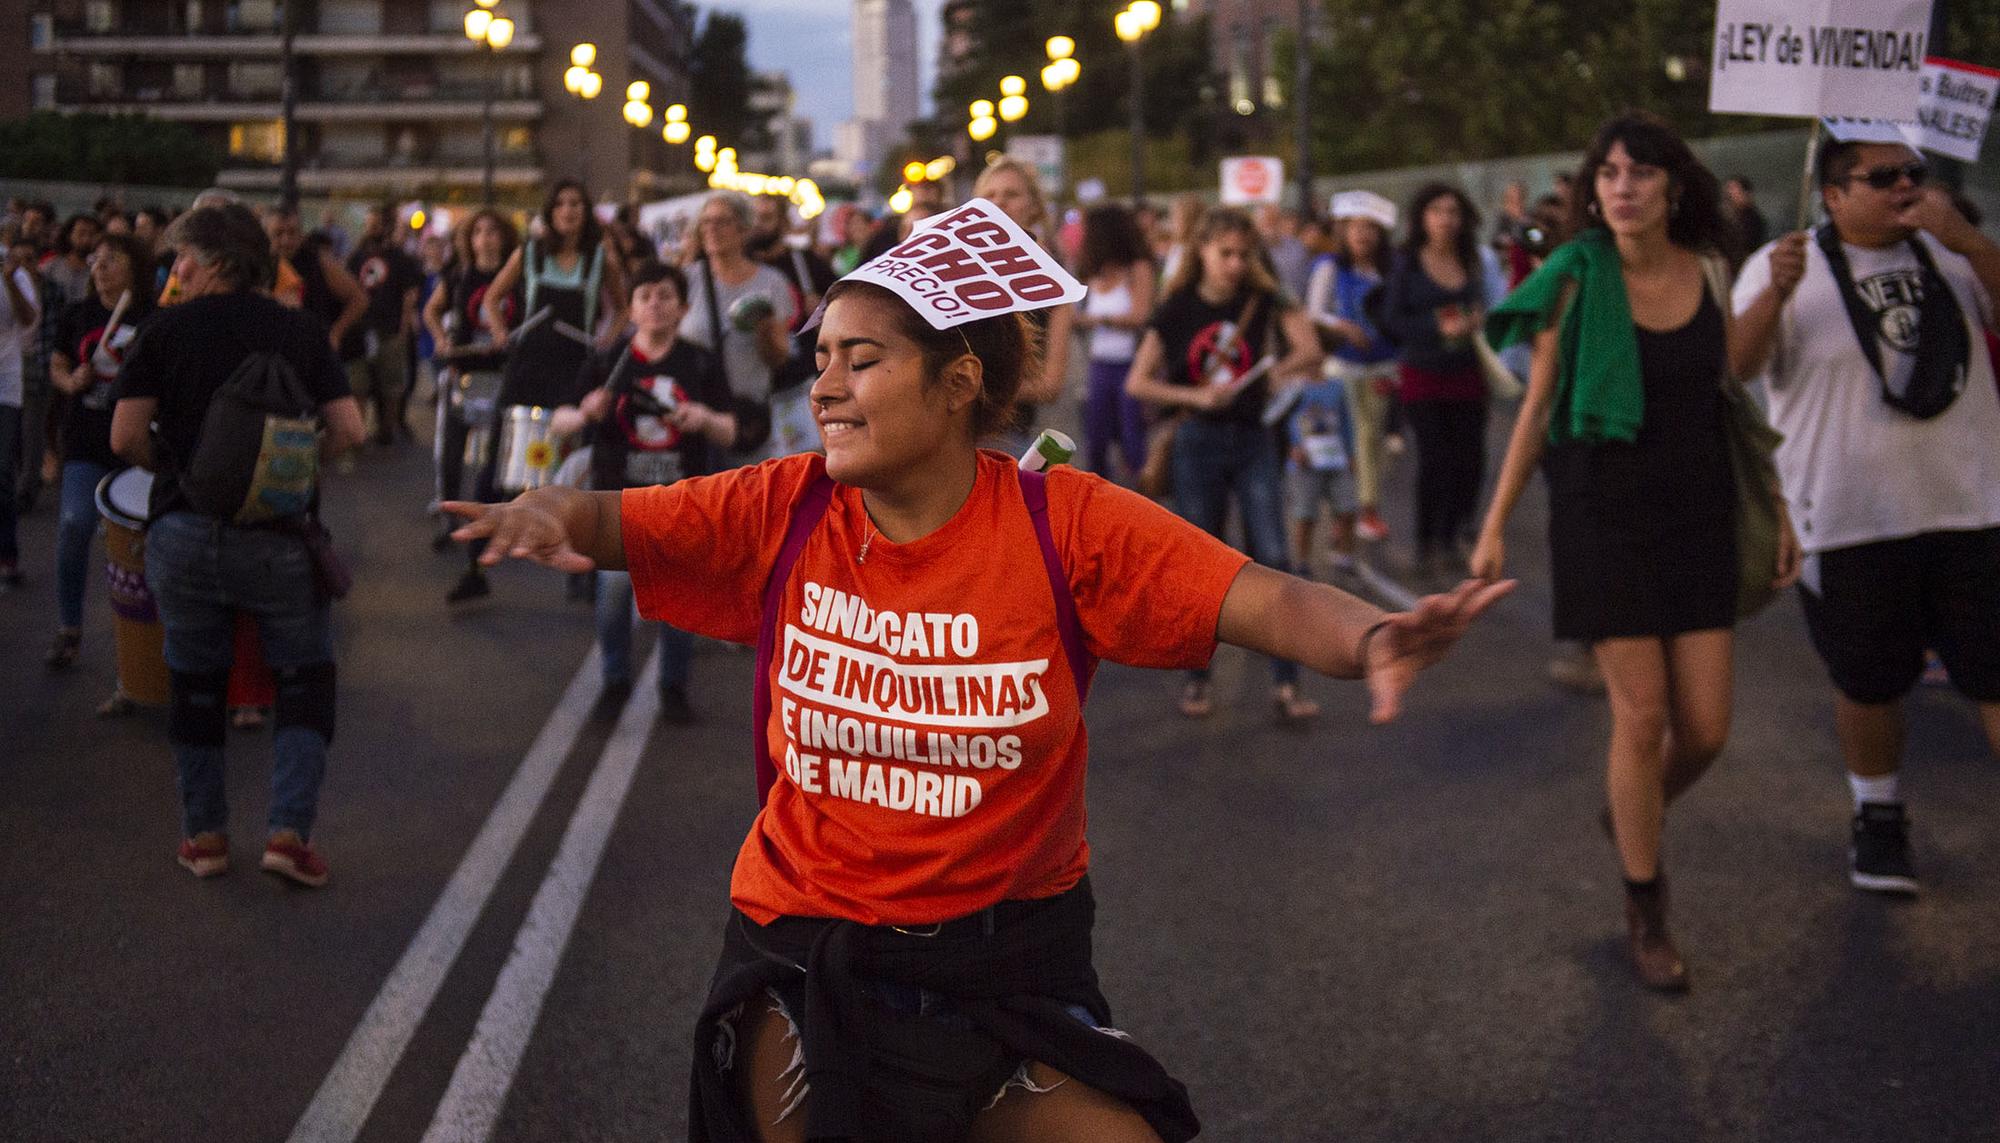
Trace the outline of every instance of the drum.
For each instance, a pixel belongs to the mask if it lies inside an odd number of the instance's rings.
[[[500,490],[514,494],[542,487],[552,483],[561,461],[560,451],[551,431],[552,409],[539,406],[510,406],[503,410],[500,420],[498,464],[495,483]]]
[[[503,374],[492,370],[473,371],[457,370],[451,387],[449,401],[452,415],[468,427],[463,461],[469,469],[476,471],[484,467],[492,453],[495,435],[495,421]]]
[[[119,690],[132,701],[147,705],[166,705],[170,696],[170,677],[163,656],[164,630],[145,576],[144,533],[154,475],[140,468],[128,468],[108,474],[97,486],[95,500],[106,527],[108,594],[113,615]]]

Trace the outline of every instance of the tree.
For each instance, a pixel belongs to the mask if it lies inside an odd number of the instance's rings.
[[[1064,132],[1072,136],[1125,128],[1129,111],[1130,70],[1126,46],[1115,37],[1113,20],[1124,0],[968,0],[956,7],[968,48],[958,68],[943,67],[933,90],[939,121],[962,133],[973,100],[998,100],[1000,78],[1017,74],[1029,82],[1030,114],[1017,128],[1035,134],[1056,134],[1060,98]],[[1201,110],[1199,92],[1213,85],[1210,74],[1208,21],[1205,17],[1190,20],[1166,19],[1144,42],[1147,135],[1157,138],[1180,134],[1196,122]],[[1046,38],[1060,34],[1073,37],[1082,71],[1078,82],[1059,97],[1042,90],[1038,76],[1047,59]]]
[[[67,114],[41,110],[22,119],[0,122],[0,177],[176,187],[211,186],[224,158],[218,149],[187,126],[142,115]]]
[[[700,132],[716,135],[720,146],[737,148],[740,153],[769,150],[768,126],[751,107],[757,85],[747,59],[748,31],[742,16],[712,11],[704,19],[690,52],[690,79],[689,116]]]
[[[1631,107],[1660,113],[1691,137],[1767,128],[1769,119],[1708,114],[1706,74],[1714,9],[1668,0],[1436,0],[1419,8],[1390,0],[1327,2],[1305,109],[1315,120],[1315,168],[1324,171],[1360,170],[1581,148],[1603,120]]]

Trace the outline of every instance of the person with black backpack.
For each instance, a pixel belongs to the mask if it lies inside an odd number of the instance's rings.
[[[271,245],[254,212],[234,203],[194,209],[168,231],[182,303],[160,311],[140,327],[116,386],[110,441],[118,457],[155,472],[146,547],[147,579],[159,606],[171,679],[169,730],[183,805],[183,838],[177,860],[199,878],[228,870],[224,781],[225,701],[237,611],[253,614],[277,687],[273,785],[263,868],[306,886],[324,885],[328,867],[309,842],[334,724],[336,681],[330,626],[330,600],[346,590],[317,520],[318,462],[362,442],[361,412],[320,322],[261,293],[275,270]]]

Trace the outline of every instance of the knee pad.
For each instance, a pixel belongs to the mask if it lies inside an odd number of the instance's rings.
[[[229,671],[215,672],[171,672],[169,727],[169,741],[193,746],[222,748],[226,741],[226,699]]]
[[[301,727],[318,732],[331,746],[335,730],[336,684],[336,666],[332,661],[273,670],[276,692],[274,715],[275,729]]]

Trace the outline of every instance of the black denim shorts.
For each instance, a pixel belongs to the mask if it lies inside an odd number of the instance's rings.
[[[2000,702],[2000,527],[1965,531],[1942,531],[1817,553],[1817,591],[1800,586],[1810,636],[1839,692],[1858,704],[1884,704],[1906,695],[1922,673],[1926,648],[1937,651],[1956,689],[1977,702]]]

